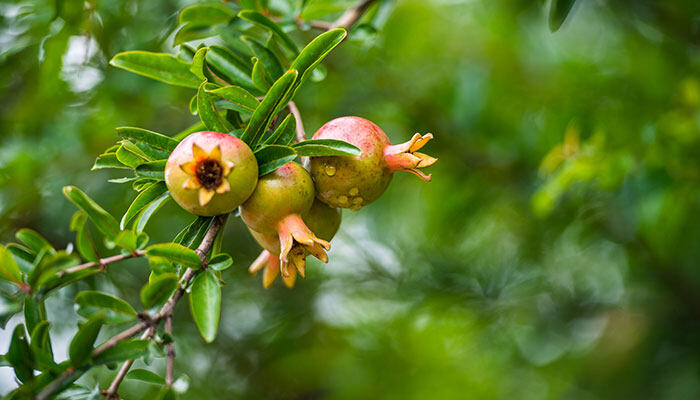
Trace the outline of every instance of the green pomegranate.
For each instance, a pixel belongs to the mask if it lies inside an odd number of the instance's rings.
[[[212,216],[228,213],[234,210],[254,192],[258,178],[258,165],[253,153],[245,143],[236,137],[222,133],[205,131],[191,134],[179,143],[169,156],[165,168],[165,181],[171,195],[180,206],[191,213],[203,216]]]
[[[249,268],[250,273],[255,273],[264,267],[263,278],[263,285],[266,289],[272,284],[280,272],[279,256],[281,251],[281,244],[278,236],[273,234],[261,234],[249,228],[251,234],[263,248],[263,252]],[[341,221],[341,210],[329,207],[315,198],[310,210],[301,217],[307,226],[317,237],[330,242],[339,228]],[[305,262],[308,251],[299,246],[291,250],[288,257],[301,276],[305,277]],[[283,276],[284,283],[290,288],[294,285],[296,278],[296,273],[291,273],[287,277]],[[327,263],[327,255],[322,252],[312,255]]]
[[[333,156],[311,157],[309,161],[309,169],[314,180],[318,198],[331,207],[348,208],[356,211],[380,197],[386,189],[395,171],[406,171],[412,173],[425,181],[431,181],[431,175],[424,174],[420,169],[434,164],[437,159],[417,151],[433,138],[432,134],[421,135],[417,133],[407,142],[397,145],[392,145],[384,132],[375,124],[363,118],[350,116],[330,120],[314,134],[313,139],[334,139],[346,141],[356,146],[362,151],[361,155],[344,157]]]
[[[264,235],[277,236],[279,245],[278,251],[282,276],[286,280],[290,279],[295,269],[303,274],[304,264],[299,261],[305,257],[305,251],[325,262],[328,260],[326,251],[330,249],[330,245],[327,241],[318,238],[310,228],[303,221],[302,216],[310,211],[314,201],[314,188],[312,179],[306,170],[297,163],[290,162],[272,172],[261,177],[254,192],[239,208],[241,217],[246,224],[251,230]]]

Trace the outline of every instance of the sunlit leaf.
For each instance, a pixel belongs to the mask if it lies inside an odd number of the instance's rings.
[[[153,256],[166,258],[177,264],[184,264],[196,268],[202,266],[202,261],[195,251],[180,244],[174,243],[163,243],[150,246],[146,251],[146,255],[149,257]]]
[[[284,31],[280,25],[266,17],[262,14],[258,12],[249,10],[244,10],[237,15],[241,18],[251,22],[273,32],[279,38],[286,48],[296,55],[299,51],[295,43]]]
[[[210,94],[214,94],[232,104],[231,108],[238,111],[253,113],[260,103],[249,91],[237,86],[226,86],[224,87],[209,91]]]
[[[297,154],[293,148],[287,146],[277,145],[267,145],[262,147],[254,153],[258,162],[259,168],[259,176],[262,176],[273,171],[296,158]]]
[[[332,139],[311,139],[305,141],[293,144],[292,146],[297,153],[301,156],[353,156],[361,154],[361,150],[355,146],[345,141]]]
[[[115,129],[119,136],[148,144],[149,145],[165,151],[170,151],[174,150],[178,143],[178,141],[168,136],[155,132],[140,128],[130,127],[119,127]]]
[[[207,128],[208,130],[225,133],[230,131],[233,129],[226,120],[216,108],[213,100],[205,88],[206,82],[205,80],[199,87],[197,95],[197,107],[200,118]]]
[[[20,271],[11,252],[4,246],[0,245],[0,279],[18,284],[22,284],[22,280]]]
[[[99,230],[107,237],[113,240],[120,231],[119,225],[116,220],[93,200],[79,189],[73,186],[64,186],[63,191],[64,195],[79,208],[87,213],[88,217]]]
[[[143,51],[130,51],[116,54],[110,62],[111,65],[163,82],[174,85],[195,88],[199,87],[199,81],[196,76],[191,73],[189,69],[190,65],[186,62],[172,55],[163,53],[155,53]]]
[[[130,205],[120,222],[120,228],[124,229],[131,219],[138,215],[141,212],[168,191],[167,187],[164,182],[155,182],[141,192],[139,194]]]

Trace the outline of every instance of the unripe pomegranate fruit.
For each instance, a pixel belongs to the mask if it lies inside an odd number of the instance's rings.
[[[279,255],[282,249],[278,235],[258,233],[249,228],[252,235],[261,246],[265,249],[249,268],[250,272],[254,274],[264,267],[263,278],[263,287],[268,288],[280,273]],[[309,211],[302,215],[302,219],[309,229],[318,237],[326,241],[330,242],[339,228],[341,221],[341,210],[330,207],[314,198],[314,203]],[[305,278],[305,268],[308,251],[300,246],[292,248],[289,254],[290,264],[294,265],[301,276]],[[293,270],[287,277],[283,276],[284,283],[290,288],[294,286],[296,275]],[[315,256],[325,262],[327,258],[324,252]]]
[[[191,134],[179,143],[167,159],[165,170],[165,181],[171,195],[182,208],[194,214],[204,216],[213,216],[231,212],[248,198],[253,192],[256,186],[258,175],[258,165],[253,153],[245,143],[236,137],[222,133],[205,131]]]
[[[434,164],[437,159],[417,151],[433,138],[432,134],[421,135],[417,133],[407,142],[397,145],[392,145],[384,132],[375,124],[363,118],[350,116],[330,120],[314,134],[313,139],[337,139],[351,143],[362,151],[361,155],[344,157],[333,156],[311,157],[309,163],[310,172],[315,182],[318,198],[332,207],[349,208],[355,211],[379,198],[386,189],[395,171],[406,171],[412,173],[425,181],[431,181],[431,175],[424,174],[420,169]]]
[[[279,243],[279,252],[280,270],[284,279],[290,280],[295,268],[302,275],[304,266],[299,260],[305,257],[305,250],[326,263],[328,259],[325,251],[330,249],[330,245],[327,241],[320,239],[308,228],[301,217],[311,209],[314,199],[314,186],[311,177],[303,167],[296,163],[290,162],[272,172],[261,177],[254,192],[240,207],[240,214],[242,219],[251,230],[264,235],[276,235]]]

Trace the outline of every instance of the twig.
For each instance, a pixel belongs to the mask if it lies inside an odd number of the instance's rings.
[[[127,360],[122,366],[114,379],[107,390],[104,394],[106,399],[114,399],[119,386],[127,374],[130,368],[133,364],[134,360]],[[142,334],[141,339],[147,339],[152,337],[155,333],[155,328],[150,327]]]
[[[125,255],[122,254],[104,258],[98,260],[98,262],[90,262],[86,263],[73,267],[63,270],[58,273],[59,277],[65,276],[65,275],[96,267],[104,268],[106,265],[131,258],[140,257],[145,255],[145,250],[138,250],[131,254]]]
[[[301,114],[298,108],[294,102],[290,101],[287,105],[287,107],[290,112],[294,117],[296,121],[296,129],[297,141],[301,142],[306,140],[306,134],[304,128]]]
[[[314,20],[308,22],[309,26],[314,29],[325,30],[327,31],[335,28],[342,27],[348,30],[362,17],[367,10],[376,0],[362,0],[346,12],[333,22],[319,21]],[[297,17],[297,24],[301,27],[305,22]]]
[[[155,315],[149,318],[145,318],[141,321],[129,328],[112,337],[93,351],[91,355],[94,358],[124,340],[128,339],[141,332],[147,330],[142,336],[144,339],[153,335],[158,324],[167,317],[172,316],[175,305],[185,292],[187,286],[197,273],[205,269],[195,270],[188,268],[180,279],[178,288]],[[204,238],[195,251],[199,256],[203,263],[205,263],[206,257],[218,233],[225,223],[228,214],[215,217]],[[42,392],[37,395],[36,400],[46,400],[67,380],[71,378],[75,370],[69,373],[70,368],[45,388]],[[119,385],[131,366],[132,362],[127,361],[122,367],[107,392],[114,391],[110,396],[114,396]]]

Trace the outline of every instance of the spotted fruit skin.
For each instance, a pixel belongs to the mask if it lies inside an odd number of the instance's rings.
[[[250,148],[241,140],[233,136],[223,133],[206,131],[191,134],[181,141],[168,158],[165,169],[165,180],[171,196],[180,206],[192,214],[204,216],[213,216],[228,213],[234,210],[247,199],[254,192],[258,178],[258,166],[254,155]],[[230,168],[228,175],[222,178],[220,187],[227,190],[220,190],[210,194],[207,200],[200,197],[201,188],[192,187],[193,175],[187,172],[187,166],[196,161],[194,152],[197,147],[207,154],[214,154],[218,145],[221,160],[214,160]]]
[[[361,154],[357,156],[339,157],[335,156],[319,157],[311,157],[309,161],[309,169],[315,183],[318,198],[331,207],[357,209],[376,200],[387,188],[391,180],[392,174],[384,159],[384,150],[390,143],[387,137],[379,127],[370,121],[359,117],[341,117],[328,122],[324,125],[314,134],[313,139],[339,139],[350,143],[361,149]]]
[[[389,185],[393,173],[397,171],[407,171],[426,181],[430,181],[431,176],[423,173],[420,169],[434,164],[437,159],[416,151],[433,138],[432,134],[421,135],[417,133],[407,142],[397,145],[392,145],[384,132],[375,124],[363,118],[350,116],[334,119],[323,126],[314,134],[313,139],[334,139],[348,142],[361,149],[361,154],[356,156],[338,156],[310,157],[308,166],[315,183],[318,198],[331,207],[346,208],[356,211],[379,198]]]
[[[272,172],[261,177],[254,192],[240,207],[240,213],[241,217],[248,227],[257,232],[267,234],[277,234],[279,223],[288,216],[294,214],[301,215],[307,213],[313,204],[314,196],[314,187],[312,179],[306,170],[300,165],[294,162],[290,162]]]

